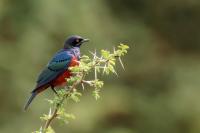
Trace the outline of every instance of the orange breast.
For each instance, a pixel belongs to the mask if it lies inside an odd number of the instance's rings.
[[[65,72],[60,75],[54,80],[53,79],[52,85],[55,86],[61,86],[66,85],[66,78],[70,78],[71,74],[69,70],[66,70]],[[79,63],[76,57],[73,57],[69,65],[69,67],[73,67],[74,66],[79,65]]]

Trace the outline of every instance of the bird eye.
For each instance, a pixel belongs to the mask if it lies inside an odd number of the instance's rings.
[[[76,39],[76,43],[79,43],[81,41],[78,39]]]

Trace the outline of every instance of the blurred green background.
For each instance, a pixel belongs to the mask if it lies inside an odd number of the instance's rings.
[[[91,94],[91,90],[84,91],[80,103],[76,103],[70,102],[66,108],[69,113],[73,113],[77,118],[71,121],[67,126],[55,121],[52,125],[58,133],[200,133],[200,127],[200,55],[200,0],[194,0],[100,0],[0,0],[0,133],[29,133],[38,129],[43,124],[38,118],[45,112],[47,112],[49,107],[45,99],[53,96],[52,91],[48,90],[36,98],[27,112],[23,112],[22,109],[34,86],[37,75],[56,51],[61,48],[66,37],[73,34],[77,34],[91,39],[90,43],[82,47],[82,53],[87,54],[95,49],[110,49],[121,42],[129,44],[130,48],[128,55],[123,59],[126,69],[124,72],[118,65],[117,71],[120,76],[111,75],[110,77],[102,76],[105,81],[105,85],[101,93],[101,100],[95,101]]]

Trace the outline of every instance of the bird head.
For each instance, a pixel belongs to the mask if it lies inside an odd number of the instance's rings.
[[[85,39],[80,36],[76,35],[75,35],[68,37],[65,42],[64,44],[64,48],[66,49],[75,47],[79,47],[84,43],[89,41],[89,39]]]

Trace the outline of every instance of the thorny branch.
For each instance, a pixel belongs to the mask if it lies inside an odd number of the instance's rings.
[[[44,130],[47,130],[51,123],[53,119],[57,117],[58,113],[57,113],[61,105],[63,104],[64,100],[70,96],[72,90],[73,91],[76,87],[76,86],[80,84],[82,81],[85,74],[82,74],[81,79],[80,81],[76,81],[70,88],[66,94],[65,92],[65,96],[64,94],[60,102],[61,103],[57,103],[53,113],[52,116],[50,113],[51,116],[50,117],[46,122],[44,128]]]
[[[33,132],[36,133],[54,133],[54,131],[50,126],[53,121],[55,118],[60,119],[64,119],[65,122],[68,117],[71,117],[66,113],[64,108],[63,107],[64,101],[70,99],[70,98],[75,101],[79,101],[79,97],[77,96],[81,96],[81,93],[77,92],[76,88],[77,88],[79,84],[81,84],[83,89],[85,88],[83,84],[86,84],[94,88],[93,94],[96,100],[97,99],[101,96],[99,95],[100,89],[103,85],[103,81],[100,81],[98,78],[97,73],[107,74],[111,73],[115,73],[117,76],[117,74],[114,68],[115,65],[116,59],[116,57],[124,70],[124,66],[122,62],[121,57],[127,53],[128,46],[121,43],[116,51],[114,47],[112,54],[110,51],[105,50],[101,50],[101,55],[99,58],[97,55],[96,49],[94,53],[90,52],[91,53],[93,57],[92,59],[87,56],[82,56],[82,57],[79,63],[79,66],[74,66],[76,67],[69,68],[72,74],[75,74],[69,79],[67,79],[68,86],[64,87],[68,89],[62,89],[61,93],[52,100],[49,100],[50,103],[53,104],[54,109],[53,114],[51,109],[50,107],[49,113],[48,115],[44,115],[44,117],[41,117],[45,122],[44,126],[39,131]],[[86,80],[85,78],[92,70],[94,73],[94,80]],[[64,118],[62,118],[62,114],[63,116]]]

